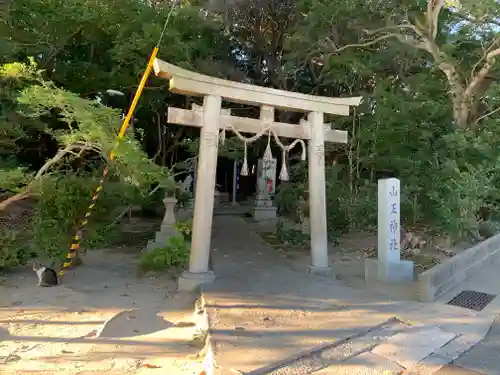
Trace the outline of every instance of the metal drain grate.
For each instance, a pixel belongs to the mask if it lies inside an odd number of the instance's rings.
[[[473,291],[463,291],[449,301],[448,304],[477,311],[483,310],[496,296],[496,295],[489,294],[481,292]]]

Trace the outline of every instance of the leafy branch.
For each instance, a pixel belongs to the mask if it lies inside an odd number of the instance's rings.
[[[57,116],[57,121],[63,124],[63,128],[53,129],[46,125],[42,130],[57,141],[60,147],[56,154],[45,162],[21,191],[0,203],[0,211],[6,208],[11,204],[28,197],[36,192],[37,183],[52,169],[59,167],[69,158],[84,158],[89,153],[96,155],[106,163],[109,153],[116,145],[117,130],[120,123],[120,112],[95,102],[82,98],[75,94],[57,87],[53,82],[44,80],[34,64],[27,66],[20,64],[6,64],[0,72],[4,75],[17,76],[18,79],[25,79],[31,83],[21,90],[16,100],[18,107],[18,112],[25,118],[39,119],[45,116]],[[157,165],[147,157],[141,149],[139,142],[132,135],[128,134],[124,141],[119,144],[116,150],[116,158],[113,164],[113,171],[116,176],[122,177],[124,181],[137,187],[146,187],[155,182],[161,183],[170,179],[170,171]]]
[[[473,103],[484,88],[485,81],[496,63],[496,59],[500,54],[500,36],[495,37],[483,50],[483,55],[472,68],[469,80],[460,74],[458,66],[454,63],[452,58],[443,51],[437,40],[439,28],[439,17],[445,5],[445,0],[428,0],[427,10],[422,18],[416,17],[412,23],[407,15],[403,23],[396,25],[390,25],[374,30],[363,29],[362,33],[371,38],[363,43],[348,44],[339,47],[331,39],[326,38],[327,44],[333,52],[338,53],[350,48],[364,48],[389,39],[396,39],[401,43],[426,52],[431,55],[434,61],[447,78],[449,86],[449,95],[453,105],[453,115],[456,127],[465,128],[476,123],[469,120]]]

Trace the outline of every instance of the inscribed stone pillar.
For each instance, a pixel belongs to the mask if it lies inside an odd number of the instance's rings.
[[[259,221],[267,220],[276,218],[277,209],[273,205],[273,198],[275,193],[276,183],[276,178],[277,160],[275,158],[267,161],[263,159],[258,159],[257,176],[257,194],[252,213],[254,220]]]
[[[378,259],[365,259],[365,280],[378,280],[386,282],[391,282],[412,281],[414,278],[414,264],[410,261],[400,260],[400,181],[395,178],[378,180],[378,245],[377,247]]]
[[[324,123],[324,114],[321,112],[311,112],[308,116],[308,121],[310,129],[310,138],[308,148],[309,163],[308,164],[308,177],[310,216],[311,257],[312,263],[310,267],[310,272],[315,273],[329,272],[328,244],[326,212],[325,173]]]
[[[221,97],[211,95],[204,97],[203,112],[203,125],[200,132],[200,141],[199,156],[197,166],[195,202],[191,250],[189,264],[189,270],[179,278],[179,290],[192,291],[202,284],[213,281],[215,277],[213,272],[209,270],[209,260],[211,241],[211,234],[214,203],[215,183],[218,148],[218,135],[221,116]]]

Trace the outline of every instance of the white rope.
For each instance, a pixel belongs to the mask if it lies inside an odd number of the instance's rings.
[[[248,171],[247,150],[247,144],[255,142],[257,140],[269,130],[269,128],[265,128],[260,132],[251,137],[248,138],[244,136],[232,125],[228,125],[227,128],[235,133],[238,138],[244,142],[244,158],[242,168],[240,174],[243,176],[248,176]],[[226,128],[221,130],[219,140],[223,144],[225,140],[225,136]]]
[[[290,144],[286,146],[280,141],[278,136],[276,132],[271,130],[274,137],[276,143],[282,150],[282,165],[279,177],[282,181],[289,181],[289,175],[287,169],[286,163],[288,152],[292,149],[299,143],[302,147],[301,160],[304,161],[306,160],[306,147],[305,142],[301,139],[297,139]]]
[[[225,134],[226,130],[232,130],[240,140],[244,142],[244,156],[243,165],[241,171],[241,176],[248,176],[247,146],[247,144],[253,143],[267,133],[268,133],[268,142],[263,157],[264,161],[269,161],[273,159],[272,151],[270,145],[271,137],[272,135],[276,143],[282,149],[282,165],[279,177],[283,182],[289,180],[289,176],[286,165],[287,156],[288,152],[294,148],[299,143],[302,147],[301,160],[306,161],[306,143],[301,139],[297,139],[288,145],[284,145],[279,139],[278,134],[270,127],[265,128],[253,136],[248,138],[244,136],[232,125],[227,125],[227,128],[222,129],[219,136],[220,143],[223,144],[225,140]]]

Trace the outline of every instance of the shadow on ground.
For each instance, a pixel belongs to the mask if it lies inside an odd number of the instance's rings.
[[[161,368],[164,372],[186,375],[195,374],[201,365],[194,359],[200,348],[192,344],[196,329],[192,308],[197,295],[177,293],[174,275],[136,278],[136,266],[139,253],[130,251],[103,250],[89,252],[84,258],[84,266],[68,272],[62,284],[53,288],[36,288],[36,275],[28,270],[12,274],[0,293],[0,360],[4,361],[2,374],[19,374],[32,371],[63,374],[141,374],[142,369]]]

